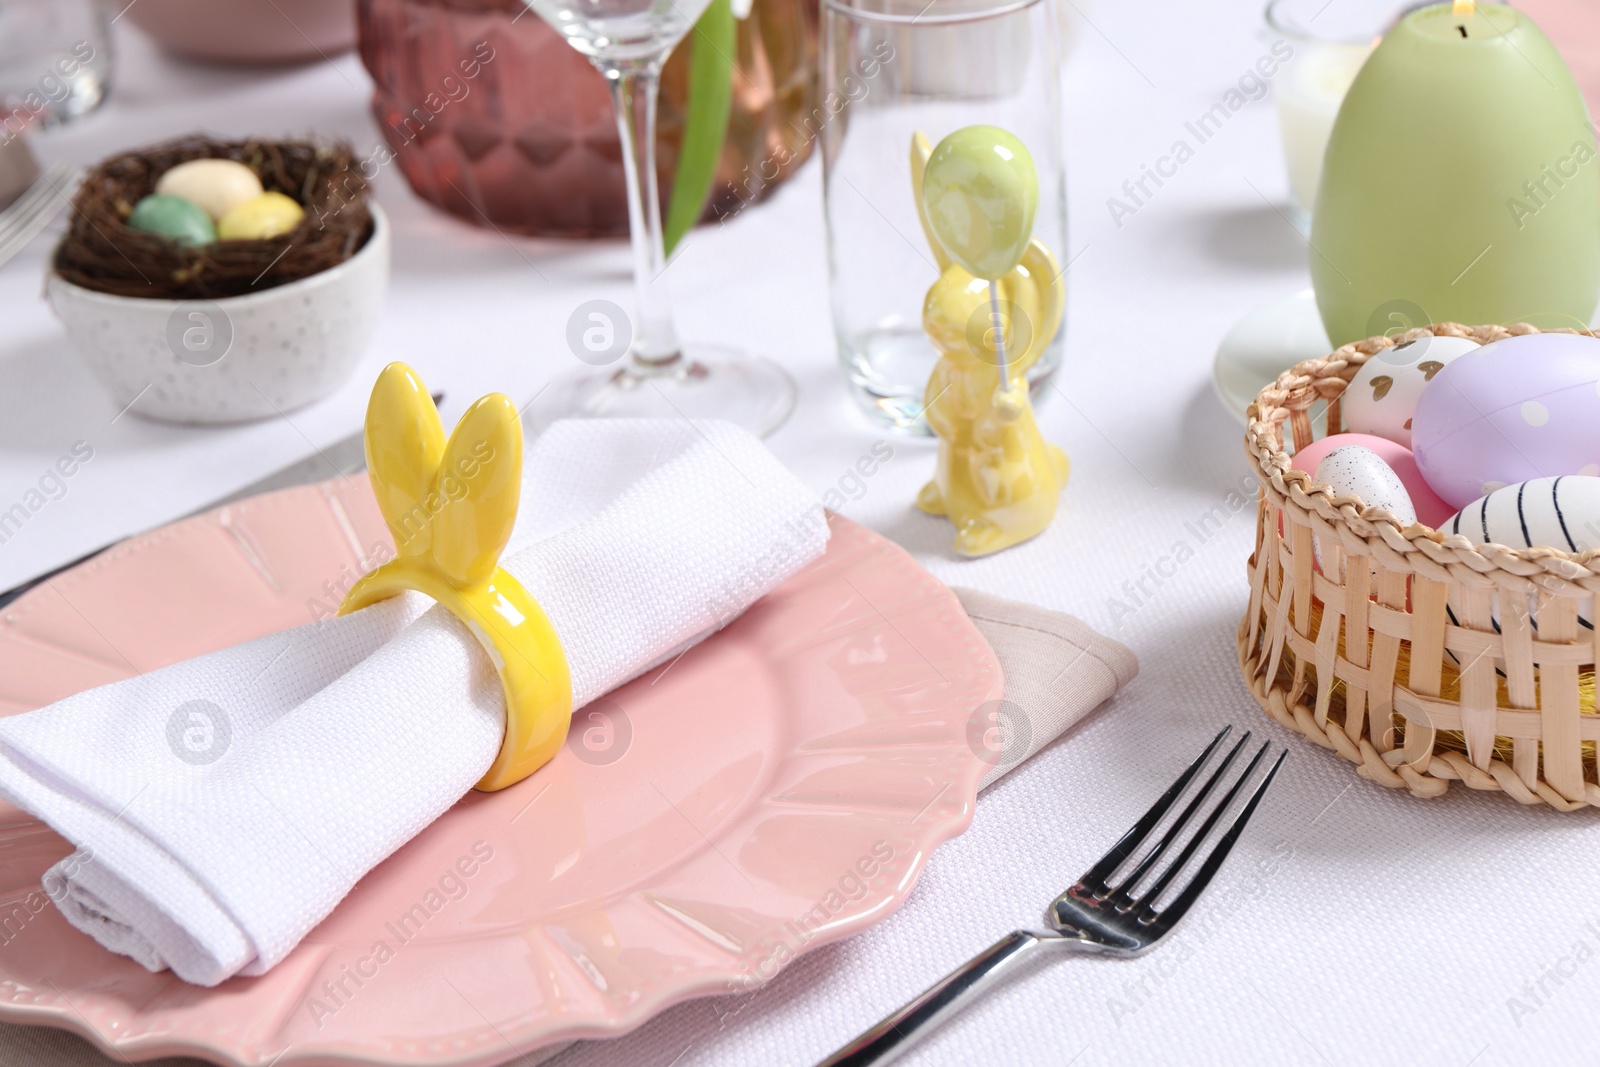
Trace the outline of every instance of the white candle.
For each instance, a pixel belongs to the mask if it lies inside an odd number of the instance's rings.
[[[1274,90],[1292,203],[1297,210],[1309,217],[1315,201],[1324,156],[1331,129],[1345,95],[1371,50],[1371,46],[1302,41],[1297,44],[1298,55],[1289,63]]]

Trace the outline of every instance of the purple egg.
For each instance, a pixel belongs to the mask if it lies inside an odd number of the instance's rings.
[[[1564,334],[1536,334],[1503,339],[1461,356],[1443,368],[1422,391],[1413,419],[1412,442],[1418,467],[1432,489],[1453,507],[1461,507],[1501,487],[1541,477],[1600,474],[1600,339]]]

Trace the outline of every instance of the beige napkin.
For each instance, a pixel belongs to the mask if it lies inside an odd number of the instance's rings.
[[[1006,720],[995,724],[996,733],[990,746],[995,764],[982,780],[980,790],[991,785],[1011,769],[1046,746],[1114,694],[1137,674],[1138,662],[1130,648],[1104,636],[1072,616],[970,589],[955,587],[959,601],[997,655],[1005,682],[1005,696],[997,713]]]
[[[993,715],[984,750],[994,764],[979,787],[985,788],[1060,736],[1134,677],[1139,665],[1129,648],[1100,634],[1072,616],[969,589],[954,589],[965,610],[995,651],[1006,682],[1005,699],[988,712]],[[0,1023],[0,1067],[105,1067],[124,1062],[106,1058],[85,1041],[64,1031]],[[199,1059],[169,1058],[147,1062],[148,1067],[207,1067]],[[519,1061],[520,1067],[533,1067],[568,1046],[562,1045],[542,1049]]]

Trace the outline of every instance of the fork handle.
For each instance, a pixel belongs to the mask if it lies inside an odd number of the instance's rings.
[[[1026,931],[1014,931],[967,962],[901,1008],[821,1062],[817,1067],[863,1067],[890,1063],[946,1019],[955,1014],[1014,968],[1015,964],[1040,943],[1040,937]]]

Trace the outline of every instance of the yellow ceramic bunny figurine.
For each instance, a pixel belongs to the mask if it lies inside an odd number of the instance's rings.
[[[1052,520],[1071,465],[1062,449],[1043,440],[1031,409],[1025,374],[1054,337],[1063,316],[1064,290],[1056,257],[1032,235],[1033,165],[1020,141],[996,127],[968,127],[949,136],[933,151],[920,133],[913,138],[911,165],[918,212],[942,273],[925,299],[923,325],[940,356],[925,391],[926,417],[940,440],[935,477],[918,493],[918,507],[931,514],[948,516],[956,527],[955,549],[962,555],[980,557],[1037,536]],[[998,148],[1002,169],[999,182],[984,174]],[[927,178],[933,167],[939,186]]]

